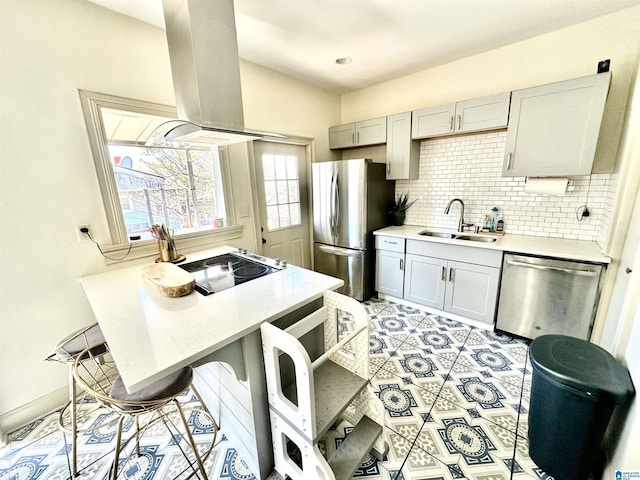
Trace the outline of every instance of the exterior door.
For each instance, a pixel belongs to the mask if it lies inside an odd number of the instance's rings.
[[[253,141],[260,221],[262,232],[262,254],[268,257],[285,259],[288,263],[307,268],[311,268],[307,169],[306,146],[300,145],[260,141]]]

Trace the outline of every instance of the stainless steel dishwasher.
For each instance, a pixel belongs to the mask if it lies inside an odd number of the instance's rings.
[[[496,329],[530,339],[546,334],[562,334],[589,340],[600,294],[602,274],[604,270],[602,264],[595,264],[507,253],[504,257]]]

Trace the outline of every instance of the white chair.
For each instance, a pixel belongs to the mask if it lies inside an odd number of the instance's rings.
[[[110,411],[117,415],[118,423],[114,458],[110,477],[114,480],[135,460],[135,454],[140,455],[140,441],[146,429],[156,424],[163,424],[174,438],[178,436],[186,438],[189,449],[180,448],[193,472],[190,476],[199,474],[204,480],[209,479],[203,463],[212,451],[219,428],[192,382],[193,378],[193,368],[185,367],[134,393],[128,393],[121,378],[108,346],[105,342],[102,346],[103,352],[95,355],[95,347],[89,348],[76,357],[73,368],[73,373],[76,381],[81,388],[93,396]],[[188,424],[185,414],[185,410],[194,410],[206,415],[214,428],[214,433],[204,453],[199,452]],[[192,390],[200,406],[196,407],[181,404],[177,397],[187,389]],[[134,435],[122,443],[123,426],[125,419],[132,417],[135,421],[136,429]],[[134,440],[136,448],[131,448],[124,460],[120,457]]]
[[[329,291],[324,293],[324,306],[320,309],[284,330],[265,322],[261,327],[274,455],[276,473],[294,480],[316,479],[321,480],[350,479],[362,460],[373,447],[373,454],[380,459],[385,458],[388,448],[381,435],[384,419],[384,406],[368,387],[369,318],[363,307],[354,299]],[[326,460],[316,444],[325,432],[341,417],[356,427],[330,459]],[[313,361],[299,339],[318,327],[324,329],[324,352]],[[340,339],[342,326],[338,317],[343,311],[349,314],[353,328]],[[290,362],[284,358],[290,358],[294,368],[294,382],[289,385],[287,366]]]

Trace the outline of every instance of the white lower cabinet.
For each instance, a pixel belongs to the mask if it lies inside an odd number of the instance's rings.
[[[376,236],[376,288],[378,292],[401,298],[422,305],[470,319],[492,325],[495,318],[502,259],[502,251],[448,244],[397,238],[392,237]]]
[[[445,301],[443,310],[486,323],[493,324],[496,310],[500,272],[500,268],[497,268],[459,262],[449,261]]]
[[[499,268],[490,267],[411,254],[407,254],[406,259],[404,298],[417,303],[486,323],[492,323],[494,319],[500,272]]]
[[[400,298],[403,298],[404,270],[405,256],[404,252],[405,244],[405,240],[401,238],[382,236],[376,236],[376,267],[375,290],[380,293],[386,294]]]
[[[375,288],[378,292],[402,298],[403,294],[404,272],[404,253],[381,250],[376,250],[376,277]]]
[[[409,254],[406,257],[405,280],[405,290],[404,299],[434,308],[443,309],[445,298],[445,288],[446,284],[444,280],[446,277],[447,261],[442,259]]]

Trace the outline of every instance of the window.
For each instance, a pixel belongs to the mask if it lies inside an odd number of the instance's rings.
[[[227,218],[221,154],[216,146],[166,144],[159,134],[152,135],[160,125],[173,119],[175,112],[171,107],[90,92],[80,92],[111,235],[113,245],[126,245],[130,239],[152,240],[150,229],[153,224],[165,224],[178,239],[197,237],[233,223]]]
[[[301,225],[300,202],[300,193],[298,177],[298,160],[296,156],[290,156],[263,154],[262,158],[265,198],[269,231],[294,226]]]
[[[124,223],[128,236],[139,235],[145,239],[151,238],[149,230],[153,224],[164,224],[177,235],[224,226],[225,221],[224,200],[217,190],[216,179],[220,177],[218,151],[134,146],[113,143],[109,143],[108,147],[110,159],[120,200]],[[103,112],[103,115],[119,115],[119,113]]]

